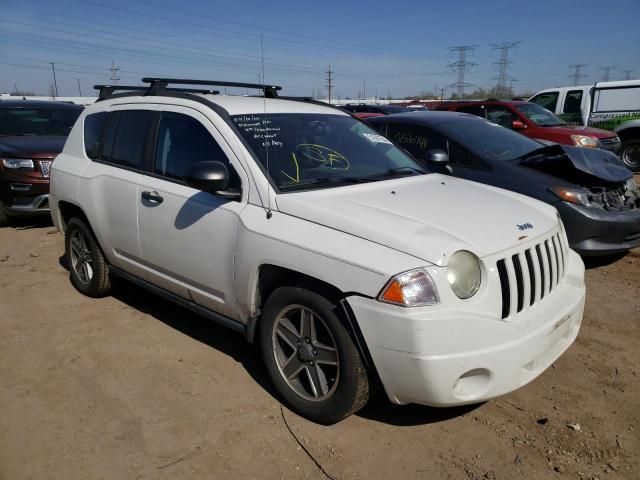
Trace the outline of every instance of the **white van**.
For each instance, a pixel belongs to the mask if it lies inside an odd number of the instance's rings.
[[[568,123],[595,127],[613,131],[617,133],[622,143],[620,157],[629,168],[636,172],[640,171],[640,80],[627,80],[629,81],[599,82],[594,85],[561,87],[542,90],[529,99],[553,112]]]

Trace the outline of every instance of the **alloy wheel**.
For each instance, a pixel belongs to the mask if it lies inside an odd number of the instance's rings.
[[[89,284],[93,277],[93,259],[85,234],[80,229],[76,229],[71,233],[70,244],[71,265],[78,279],[84,284]]]
[[[320,316],[310,309],[301,305],[290,305],[282,310],[278,315],[273,327],[272,336],[273,353],[280,373],[287,384],[296,394],[306,400],[313,401],[323,401],[330,397],[335,391],[338,386],[340,361],[336,342],[327,325]]]

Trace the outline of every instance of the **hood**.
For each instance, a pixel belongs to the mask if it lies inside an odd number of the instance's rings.
[[[0,156],[23,158],[52,158],[58,155],[62,151],[67,137],[65,136],[0,136]]]
[[[555,210],[542,202],[507,191],[465,180],[438,174],[429,174],[384,181],[304,192],[282,194],[277,196],[278,211],[363,238],[438,265],[447,265],[450,254],[461,249],[467,249],[481,257],[515,246],[524,236],[532,238],[545,233],[558,224]],[[532,226],[524,230],[518,228],[524,224]]]
[[[553,126],[547,127],[538,125],[538,127],[543,128],[548,131],[563,135],[586,135],[598,138],[598,139],[609,138],[615,136],[614,132],[602,129],[578,125],[571,125]]]
[[[608,151],[600,149],[583,148],[564,145],[557,145],[549,149],[550,154],[543,156],[536,156],[520,161],[520,165],[532,168],[577,184],[620,183],[624,182],[633,175],[631,171],[625,167],[616,155]]]

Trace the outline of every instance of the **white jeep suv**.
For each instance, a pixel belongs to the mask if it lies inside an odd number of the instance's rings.
[[[569,347],[579,332],[585,299],[584,268],[579,256],[569,249],[559,216],[552,207],[522,195],[452,177],[428,173],[404,151],[364,123],[339,110],[318,103],[277,97],[278,87],[245,85],[265,91],[262,97],[220,96],[211,91],[168,87],[169,83],[197,85],[244,85],[190,80],[142,79],[149,87],[103,87],[98,102],[84,110],[52,168],[50,204],[54,223],[65,236],[71,282],[82,293],[94,297],[109,295],[114,275],[136,283],[243,334],[260,345],[266,370],[283,401],[303,416],[321,423],[334,423],[365,406],[374,385],[381,384],[392,403],[443,406],[476,403],[510,392],[537,377]]]

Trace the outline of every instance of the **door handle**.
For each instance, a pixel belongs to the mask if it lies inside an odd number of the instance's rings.
[[[163,197],[161,196],[156,192],[143,191],[141,195],[142,199],[151,202],[155,204],[159,204],[163,202]]]

